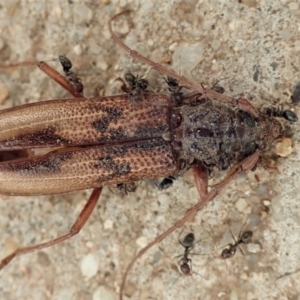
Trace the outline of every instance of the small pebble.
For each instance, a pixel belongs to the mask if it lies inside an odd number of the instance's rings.
[[[226,294],[225,292],[219,292],[217,296],[219,297],[217,298],[220,298],[227,295]]]
[[[86,247],[89,248],[93,248],[94,247],[94,243],[90,241],[86,242]]]
[[[103,59],[102,61],[98,61],[96,65],[98,69],[103,70],[101,71],[106,71],[108,69],[108,65]]]
[[[88,279],[89,279],[96,275],[98,271],[99,267],[99,258],[94,254],[90,253],[84,257],[81,262],[81,271],[82,275]]]
[[[97,288],[97,289],[93,294],[93,300],[112,300],[116,299],[116,295],[106,287],[105,286],[101,286]]]
[[[141,247],[145,247],[148,243],[148,241],[146,237],[142,236],[137,239],[136,240],[136,244]]]
[[[17,244],[14,240],[10,238],[6,238],[4,242],[4,246],[3,249],[4,253],[7,253],[8,254],[16,250],[19,246],[19,244]]]
[[[190,73],[204,58],[204,45],[202,42],[198,42],[193,44],[187,43],[182,43],[178,44],[174,52],[172,58],[173,63],[174,61],[174,69],[177,70],[181,69],[188,73]]]
[[[300,5],[296,2],[290,2],[288,5],[289,9],[293,11],[298,10],[299,6]]]
[[[250,253],[257,253],[261,252],[261,248],[260,244],[254,243],[249,243],[248,245],[247,243],[247,248]]]
[[[134,293],[137,289],[137,288],[133,283],[129,282],[127,282],[124,289],[124,295],[125,295],[130,298],[131,298]]]
[[[263,200],[263,204],[266,206],[270,206],[271,203],[270,200]]]
[[[243,212],[246,208],[248,205],[245,199],[241,198],[236,202],[236,209],[237,207],[238,211]]]
[[[292,38],[293,36],[293,32],[289,29],[284,29],[279,32],[282,38],[288,40]]]
[[[172,60],[172,56],[168,53],[167,53],[162,57],[161,62],[166,63],[171,63]]]
[[[51,262],[49,258],[48,254],[42,251],[39,251],[37,255],[37,259],[39,264],[42,266],[49,266]]]
[[[168,51],[174,52],[178,44],[179,43],[175,42],[171,44],[168,49],[170,50]]]
[[[112,229],[113,227],[113,223],[114,225],[113,221],[108,219],[108,221],[107,219],[104,223],[104,229]]]
[[[76,55],[80,56],[82,53],[82,48],[80,44],[76,44],[78,45],[74,46],[73,50]]]
[[[219,40],[213,40],[211,44],[211,46],[214,50],[218,50],[221,46],[221,41]]]
[[[261,222],[261,217],[258,215],[254,213],[250,213],[248,219],[249,217],[249,224],[250,226],[254,226],[254,227],[259,225]]]
[[[286,157],[291,154],[293,150],[292,145],[292,140],[289,138],[284,138],[284,139],[276,144],[275,148],[275,152],[277,155],[282,157]]]
[[[229,297],[230,300],[239,300],[238,295],[236,291],[237,290],[232,290]]]

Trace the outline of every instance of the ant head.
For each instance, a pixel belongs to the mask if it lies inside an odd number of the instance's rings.
[[[246,244],[250,243],[253,235],[253,232],[251,231],[245,231],[241,236],[240,241],[245,244]]]
[[[195,237],[193,233],[188,233],[184,238],[182,242],[183,247],[188,248],[192,247],[193,243],[194,243]]]
[[[240,241],[244,244],[249,244],[251,241],[253,234],[253,232],[249,230],[250,231],[245,231],[241,236]]]
[[[62,66],[64,71],[67,72],[72,68],[72,64],[70,60],[66,57],[61,55],[59,56],[59,60]]]
[[[166,80],[165,78],[166,83],[170,86],[169,87],[173,88],[178,87],[178,85],[177,80],[169,76],[167,76]]]
[[[148,86],[148,80],[147,80],[143,78],[140,79],[132,74],[133,73],[126,73],[124,76],[126,82],[128,82],[131,88],[134,89],[139,88],[143,90],[146,90]]]
[[[167,189],[172,186],[173,182],[173,179],[169,177],[165,178],[164,178],[161,183],[160,183],[158,187],[160,189],[158,190],[163,190]]]
[[[124,76],[125,80],[130,83],[137,81],[136,80],[136,76],[135,76],[131,73],[126,73]]]

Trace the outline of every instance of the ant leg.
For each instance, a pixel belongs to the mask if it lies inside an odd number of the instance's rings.
[[[247,99],[241,98],[236,99],[209,89],[205,89],[200,85],[190,81],[186,78],[178,75],[174,72],[166,68],[160,64],[156,63],[137,52],[133,50],[129,47],[113,32],[112,27],[112,22],[120,16],[131,12],[131,10],[127,10],[117,14],[110,19],[108,23],[109,29],[113,40],[131,56],[135,58],[148,65],[157,71],[166,75],[176,80],[178,84],[182,86],[187,88],[192,89],[197,92],[202,94],[202,99],[209,98],[214,99],[218,101],[226,102],[239,107],[240,109],[245,111],[257,118],[259,115],[258,111],[253,106]]]
[[[238,240],[240,241],[241,240],[242,232],[247,222],[247,219],[243,224],[239,233]]]
[[[123,277],[121,286],[120,290],[119,299],[122,300],[122,296],[123,292],[126,282],[127,276],[129,272],[132,268],[136,260],[140,258],[142,255],[156,244],[160,242],[168,236],[178,228],[182,226],[189,220],[193,218],[206,204],[214,199],[221,191],[226,186],[241,173],[251,170],[257,162],[260,155],[260,150],[256,150],[256,152],[251,155],[247,157],[232,171],[230,176],[226,177],[223,181],[213,187],[201,200],[180,219],[164,232],[156,237],[153,241],[139,251],[129,264],[127,268]],[[197,175],[195,175],[195,181],[198,181]],[[198,190],[200,194],[200,190],[198,189]]]
[[[94,189],[88,201],[75,222],[67,234],[63,235],[59,237],[43,243],[30,246],[24,247],[19,248],[5,258],[1,260],[0,265],[0,270],[8,264],[17,256],[32,252],[49,247],[62,242],[68,239],[77,234],[78,234],[89,218],[95,207],[97,203],[101,193],[103,187]]]
[[[190,275],[192,275],[192,259],[188,259],[188,263],[190,264]]]
[[[185,247],[183,243],[180,239],[180,237],[184,229],[185,228],[183,228],[180,233],[178,237],[178,241],[182,246],[182,247],[186,248]],[[180,255],[178,256],[174,257],[176,258],[182,256]]]
[[[235,238],[230,228],[229,229],[230,233],[235,243],[237,244],[238,242]]]

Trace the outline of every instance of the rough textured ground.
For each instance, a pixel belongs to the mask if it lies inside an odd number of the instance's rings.
[[[130,46],[157,62],[169,63],[174,70],[196,81],[211,85],[223,77],[221,84],[230,95],[247,97],[258,107],[281,104],[300,113],[300,109],[291,105],[290,98],[293,87],[300,79],[300,4],[296,1],[280,0],[208,1],[166,1],[162,4],[145,1],[102,0],[94,1],[24,1],[1,0],[0,5],[0,64],[34,59],[47,60],[63,54],[71,58],[86,87],[86,95],[117,93],[118,84],[114,80],[129,70],[135,74],[144,74],[148,67],[131,58],[110,39],[107,22],[112,15],[127,8],[136,10],[130,17],[116,24],[115,29]],[[209,255],[193,256],[193,277],[179,277],[175,256],[184,252],[177,239],[180,231],[176,232],[143,256],[130,274],[126,289],[127,299],[300,299],[300,274],[295,273],[300,267],[299,235],[300,229],[299,185],[300,167],[298,146],[299,142],[299,124],[289,129],[292,134],[292,152],[288,157],[275,159],[280,173],[273,173],[260,166],[255,172],[241,176],[191,222],[184,227],[184,234],[193,230],[197,240],[204,240],[195,246],[194,252]],[[0,299],[117,299],[121,278],[125,268],[135,252],[165,230],[199,199],[191,174],[188,173],[165,192],[159,192],[153,183],[142,182],[136,193],[125,197],[105,188],[99,204],[81,233],[69,241],[49,249],[17,258],[0,273]],[[66,195],[35,197],[3,197],[0,202],[0,256],[4,257],[19,245],[27,245],[58,236],[69,228],[84,205],[90,190]],[[69,96],[34,66],[7,71],[0,71],[0,92],[1,108],[12,107],[20,104]],[[229,227],[236,236],[247,219],[246,228],[254,231],[253,243],[243,248],[244,256],[240,253],[227,262],[219,259],[222,246],[232,242]],[[147,75],[155,86],[156,73],[152,71]],[[60,69],[59,63],[54,62],[53,67]]]

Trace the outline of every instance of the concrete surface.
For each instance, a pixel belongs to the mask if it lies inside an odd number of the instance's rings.
[[[129,70],[135,74],[143,74],[148,71],[148,67],[131,58],[110,39],[107,22],[115,13],[129,8],[135,10],[128,19],[124,18],[113,27],[127,44],[155,61],[168,63],[175,71],[210,86],[220,79],[228,94],[247,97],[258,107],[281,104],[300,113],[299,107],[291,105],[290,98],[293,86],[298,82],[300,75],[300,1],[277,0],[211,1],[165,1],[161,4],[153,1],[124,0],[74,1],[24,1],[0,0],[0,64],[31,60],[49,60],[63,54],[70,58],[86,87],[86,95],[109,95],[117,93],[118,84],[114,80]],[[299,125],[295,124],[287,130],[293,134],[291,154],[284,158],[269,155],[267,163],[276,162],[279,172],[272,172],[260,166],[255,172],[241,176],[226,188],[224,192],[184,227],[183,235],[193,230],[199,241],[192,252],[207,254],[192,257],[194,274],[190,277],[179,276],[177,256],[184,251],[178,242],[179,230],[144,255],[135,266],[129,276],[125,299],[300,299],[300,274],[294,272],[300,269],[299,233],[300,229],[299,187],[300,181]],[[145,182],[140,184],[136,193],[125,197],[106,187],[97,208],[79,235],[60,245],[16,259],[0,273],[0,299],[85,299],[117,299],[122,275],[133,254],[167,228],[180,217],[199,199],[191,174],[188,173],[165,192],[159,192],[155,185]],[[3,197],[0,203],[0,258],[8,255],[16,246],[27,245],[52,238],[67,231],[84,205],[90,190],[71,194],[37,197]],[[0,91],[1,109],[26,103],[69,96],[35,67],[22,68],[0,72]],[[247,220],[245,228],[254,231],[253,243],[242,247],[244,256],[239,252],[229,261],[220,260],[221,247],[233,241],[229,229],[237,236],[243,224]],[[154,86],[156,74],[152,71],[148,75]],[[59,64],[53,61],[52,66],[60,70]],[[217,181],[222,174],[217,172],[214,177]]]

